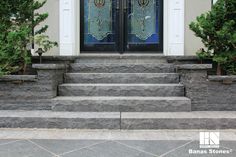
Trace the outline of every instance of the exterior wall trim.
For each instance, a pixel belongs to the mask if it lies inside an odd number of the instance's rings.
[[[68,56],[75,55],[76,51],[75,49],[76,47],[76,29],[77,25],[76,20],[76,0],[60,0],[60,22],[60,55],[63,56]]]
[[[184,56],[184,30],[185,32],[184,24],[185,15],[184,17],[185,6],[185,0],[165,0],[164,3],[164,55],[169,56]]]
[[[164,44],[164,55],[169,56],[184,56],[184,17],[185,0],[164,0],[164,40],[163,38]],[[79,19],[77,15],[79,6],[79,0],[60,0],[60,56],[68,56],[77,55],[79,52],[80,42],[78,42],[80,37],[79,36]]]

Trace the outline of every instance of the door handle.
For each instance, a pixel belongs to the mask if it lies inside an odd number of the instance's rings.
[[[128,8],[127,4],[128,6],[127,1],[128,0],[122,0],[123,2],[123,6],[124,12],[127,12]]]
[[[120,10],[120,0],[116,0],[116,10]]]

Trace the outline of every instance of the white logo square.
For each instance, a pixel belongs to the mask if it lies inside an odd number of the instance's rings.
[[[219,148],[220,144],[220,133],[218,132],[200,132],[200,148]]]

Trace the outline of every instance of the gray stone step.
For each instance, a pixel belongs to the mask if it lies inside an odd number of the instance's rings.
[[[89,62],[87,63],[75,63],[70,65],[70,72],[75,73],[118,73],[171,73],[175,72],[175,68],[174,65],[170,64],[153,64],[155,63],[149,64],[137,64],[133,63],[127,64],[129,63],[124,64],[120,64],[110,63],[111,64],[93,63]]]
[[[107,113],[97,112],[91,112],[87,113],[83,112],[64,112],[42,111],[0,111],[0,128],[53,128],[64,129],[64,128],[73,129],[120,129],[120,113],[111,112]]]
[[[17,100],[0,100],[0,110],[51,110],[53,105],[53,103],[51,99],[29,99],[25,100],[19,99]]]
[[[63,128],[72,129],[121,129],[125,130],[140,129],[144,130],[157,129],[209,129],[213,130],[218,129],[236,129],[236,112],[227,111],[225,112],[183,112],[179,113],[161,112],[158,113],[154,112],[137,112],[133,113],[127,112],[128,113],[123,112],[119,113],[120,112],[64,112],[42,111],[0,111],[0,128],[52,128],[65,129]]]
[[[166,56],[158,54],[121,54],[123,55],[118,54],[114,54],[108,53],[110,54],[81,54],[77,60],[74,62],[79,63],[133,63],[167,63]]]
[[[179,83],[179,74],[173,73],[68,73],[64,75],[65,81],[65,83],[152,83],[150,84],[157,83]]]
[[[184,86],[180,84],[63,84],[59,86],[59,96],[149,96],[147,97],[156,96],[164,96],[168,97],[175,96],[184,96]]]
[[[56,111],[70,111],[77,112],[75,111],[84,112],[176,112],[191,111],[191,100],[187,98],[183,97],[58,97],[54,99],[53,100],[53,110]]]
[[[236,112],[224,111],[213,112],[208,111],[202,112],[180,112],[176,113],[172,112],[172,113],[168,112],[156,113],[143,113],[124,113],[126,112],[121,113],[121,128],[127,130],[133,129],[137,130],[140,129],[144,130],[149,129],[208,129],[212,130],[219,129],[236,129]]]
[[[0,110],[24,110],[28,111],[39,110],[66,111],[73,112],[174,112],[191,111],[191,100],[187,98],[183,97],[58,97],[48,100],[16,100],[0,101]]]

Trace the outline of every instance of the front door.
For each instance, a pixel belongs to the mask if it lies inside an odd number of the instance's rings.
[[[82,52],[95,51],[123,52],[132,51],[138,52],[143,51],[161,52],[163,47],[163,31],[162,27],[163,23],[163,5],[162,0],[80,0],[81,12],[81,48]]]

